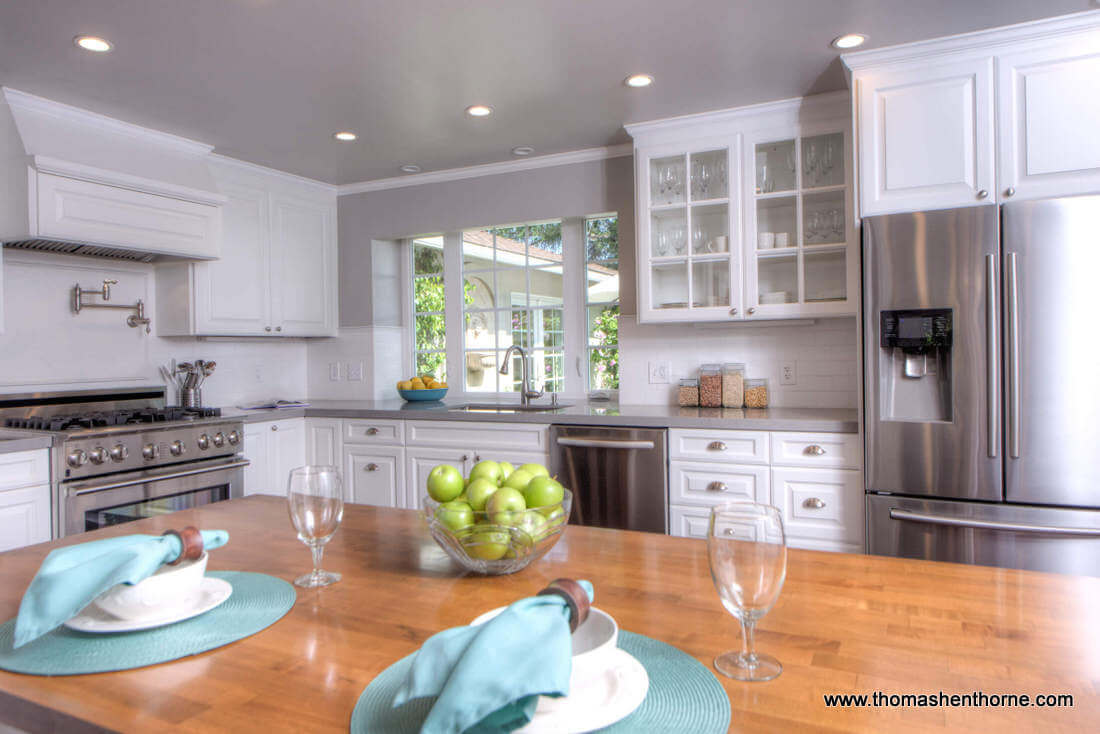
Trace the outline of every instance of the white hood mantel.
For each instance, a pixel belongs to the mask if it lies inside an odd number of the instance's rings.
[[[210,259],[218,257],[221,236],[221,207],[224,202],[207,164],[213,146],[138,126],[5,87],[0,100],[0,240],[10,247],[114,256],[150,261],[165,259]]]

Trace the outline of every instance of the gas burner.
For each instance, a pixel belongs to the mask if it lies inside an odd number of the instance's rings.
[[[104,427],[185,421],[221,416],[220,408],[187,408],[176,406],[162,407],[153,407],[62,415],[19,417],[5,419],[4,425],[11,428],[19,428],[54,432],[87,430]]]

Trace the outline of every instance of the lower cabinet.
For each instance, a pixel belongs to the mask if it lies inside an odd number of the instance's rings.
[[[414,507],[416,503],[408,503],[405,478],[405,448],[393,446],[363,446],[349,445],[344,448],[343,466],[346,500],[354,503],[393,507]]]
[[[473,464],[474,451],[457,448],[421,447],[412,448],[408,446],[405,450],[407,471],[406,476],[406,508],[422,508],[422,498],[426,493],[427,476],[436,465],[447,464],[455,467],[465,476]]]
[[[244,456],[252,462],[244,471],[244,494],[269,494],[285,496],[290,470],[306,464],[305,437],[305,421],[300,417],[280,420],[245,424]]]
[[[49,483],[49,454],[47,449],[0,454],[0,552],[51,540],[51,489]]]
[[[860,471],[777,467],[772,469],[772,502],[780,511],[789,544],[794,547],[862,552],[864,532],[864,494]]]
[[[305,454],[307,463],[313,465],[340,466],[342,459],[342,423],[341,419],[317,418],[306,418],[305,423]]]

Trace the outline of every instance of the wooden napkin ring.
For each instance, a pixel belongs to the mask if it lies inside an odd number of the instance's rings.
[[[185,560],[195,560],[201,557],[204,549],[204,542],[200,531],[195,526],[187,526],[178,531],[173,529],[165,531],[161,536],[174,535],[180,539],[182,550],[178,557],[174,560],[168,563],[168,565],[176,565]]]
[[[537,595],[556,595],[564,599],[570,610],[570,632],[574,632],[588,617],[591,603],[587,593],[581,585],[573,579],[565,578],[559,578],[550,583],[547,587],[540,591]]]

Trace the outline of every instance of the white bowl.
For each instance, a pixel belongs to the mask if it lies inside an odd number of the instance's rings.
[[[164,565],[152,575],[134,585],[119,584],[105,592],[92,602],[113,616],[126,620],[139,620],[164,614],[182,603],[197,591],[204,576],[209,554],[204,552],[200,558],[174,566]]]

